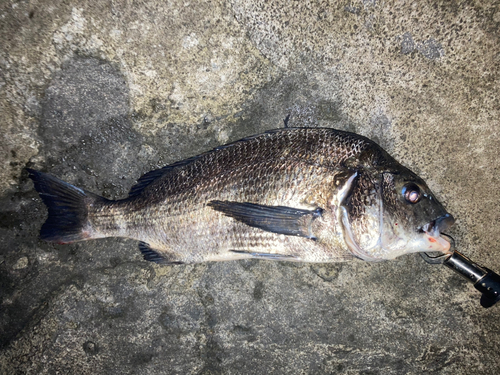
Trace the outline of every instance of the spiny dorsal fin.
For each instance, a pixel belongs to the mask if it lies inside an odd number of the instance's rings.
[[[320,207],[315,210],[306,210],[283,206],[268,206],[245,202],[244,203],[225,201],[212,201],[207,204],[217,211],[221,212],[230,217],[252,227],[255,227],[263,230],[280,234],[305,237],[316,241],[316,237],[312,234],[311,224],[314,219],[321,216],[323,210]]]
[[[211,150],[198,155],[172,164],[159,169],[148,172],[138,179],[135,185],[131,189],[129,193],[129,197],[137,196],[148,186],[157,179],[173,172],[174,172],[177,167],[185,166],[212,153],[221,151],[235,146],[241,143],[247,142],[260,137],[271,135],[275,133],[281,132],[294,131],[303,128],[290,128],[269,130],[261,134],[252,135],[228,144],[219,146]]]

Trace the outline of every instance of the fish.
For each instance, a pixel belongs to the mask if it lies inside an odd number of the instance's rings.
[[[429,252],[451,253],[449,239],[443,232],[454,223],[454,218],[444,208],[421,178],[398,162],[376,143],[366,137],[350,132],[327,128],[302,128],[298,127],[272,130],[240,140],[144,174],[131,189],[126,199],[110,200],[65,182],[51,175],[32,169],[27,170],[36,190],[48,209],[48,216],[40,231],[40,239],[59,244],[110,237],[124,237],[139,241],[139,248],[145,260],[167,265],[250,259],[323,263],[348,261],[355,259],[372,262],[388,260],[410,253]]]

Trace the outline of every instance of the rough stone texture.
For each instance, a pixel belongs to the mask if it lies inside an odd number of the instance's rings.
[[[353,263],[316,265],[245,261],[188,266],[160,267],[142,260],[135,242],[112,239],[62,246],[49,245],[36,239],[46,211],[22,169],[27,165],[50,172],[70,182],[110,198],[123,197],[141,173],[244,136],[283,126],[283,119],[290,114],[289,126],[327,126],[355,131],[376,140],[394,156],[423,177],[458,220],[452,232],[461,251],[494,270],[500,271],[498,174],[500,69],[500,5],[496,2],[375,1],[303,2],[273,1],[70,1],[13,1],[0,4],[0,300],[0,374],[93,374],[97,373],[152,374],[280,374],[291,373],[314,374],[497,374],[500,355],[500,308],[482,309],[472,286],[441,266],[430,266],[415,255],[380,264]]]

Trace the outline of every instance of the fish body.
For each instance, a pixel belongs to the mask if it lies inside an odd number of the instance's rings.
[[[46,174],[31,169],[27,170],[50,213],[41,230],[41,238],[51,242],[64,243],[108,237],[125,237],[138,240],[145,259],[165,264],[192,263],[250,258],[310,262],[337,262],[357,258],[368,261],[388,260],[407,253],[423,251],[450,252],[450,245],[439,233],[453,222],[453,218],[436,199],[423,180],[399,163],[373,141],[356,134],[327,128],[286,128],[255,135],[145,174],[131,190],[127,199],[111,201],[73,186]]]

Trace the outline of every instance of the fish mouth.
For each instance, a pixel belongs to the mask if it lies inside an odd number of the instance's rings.
[[[448,214],[443,215],[432,221],[426,224],[419,229],[420,232],[424,232],[435,233],[437,232],[437,235],[442,232],[446,230],[454,224],[455,220],[452,215]]]
[[[451,245],[447,235],[446,236],[443,232],[454,224],[455,220],[451,214],[446,214],[441,216],[419,228],[419,232],[424,234],[424,235],[428,240],[431,245],[429,248],[429,250],[439,251],[445,253],[451,253]],[[443,233],[443,237],[441,234]]]

